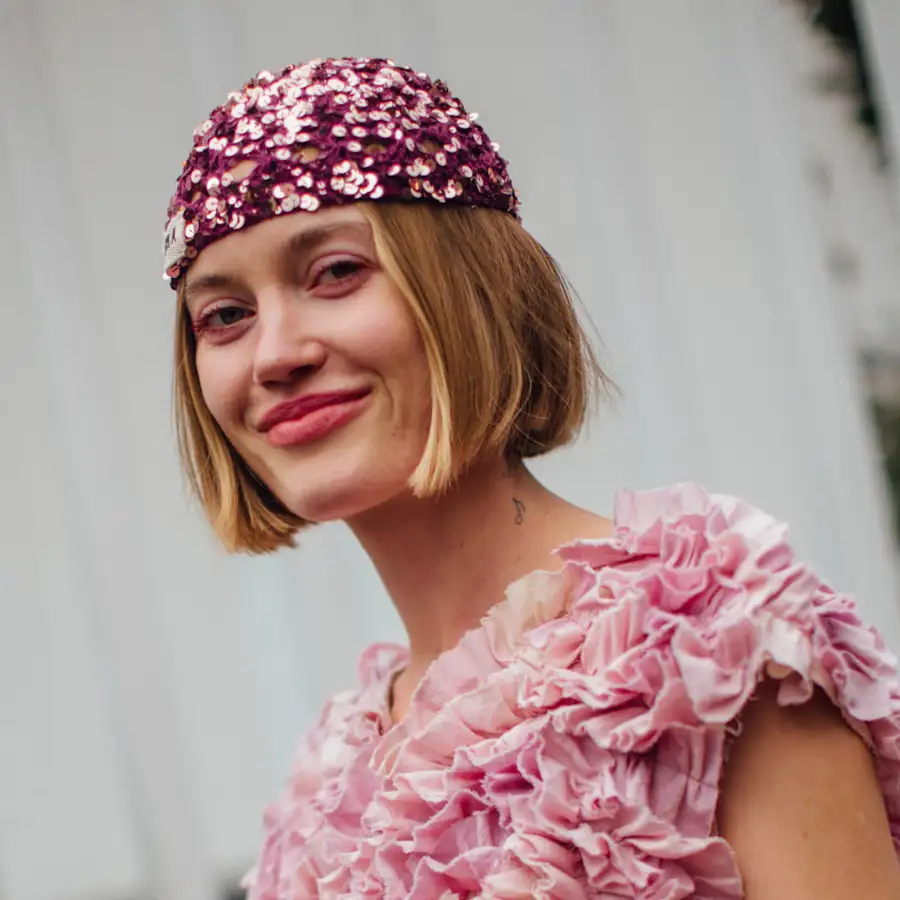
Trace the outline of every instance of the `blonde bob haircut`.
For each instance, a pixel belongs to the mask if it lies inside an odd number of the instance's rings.
[[[510,214],[470,207],[443,207],[428,202],[384,203],[359,204],[370,223],[380,265],[407,302],[420,332],[431,373],[432,410],[430,428],[423,456],[408,483],[415,496],[426,497],[445,491],[469,465],[494,453],[513,463],[543,454],[572,441],[584,422],[593,398],[613,386],[602,370],[577,318],[569,285],[549,254]],[[230,552],[266,553],[293,544],[296,533],[310,523],[291,513],[255,475],[224,436],[203,400],[195,360],[195,341],[182,293],[179,289],[175,350],[174,406],[179,447],[186,476],[216,534]]]

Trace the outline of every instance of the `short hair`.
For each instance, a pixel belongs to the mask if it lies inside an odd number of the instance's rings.
[[[423,456],[408,482],[414,496],[427,497],[444,492],[470,465],[494,453],[512,463],[544,454],[573,440],[584,423],[594,398],[612,388],[576,315],[571,288],[550,254],[509,214],[480,208],[441,206],[428,202],[358,204],[371,225],[379,263],[408,305],[420,332],[431,375],[431,421]],[[183,286],[179,288],[175,344],[174,406],[180,455],[187,479],[216,534],[230,552],[264,553],[295,544],[296,533],[310,523],[289,511],[243,460],[218,426],[203,399],[195,359],[196,343],[185,304]]]

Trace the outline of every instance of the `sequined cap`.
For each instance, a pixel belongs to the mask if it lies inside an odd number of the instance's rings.
[[[169,206],[164,242],[165,274],[173,289],[201,249],[219,238],[279,214],[300,210],[313,212],[323,206],[365,200],[421,200],[493,208],[518,216],[518,200],[499,149],[443,83],[384,59],[346,58],[317,60],[286,68],[278,75],[263,71],[214,110],[194,132],[194,143]]]

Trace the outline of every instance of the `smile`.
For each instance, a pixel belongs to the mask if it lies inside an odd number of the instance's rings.
[[[268,443],[275,447],[284,448],[306,445],[322,439],[354,419],[364,410],[370,391],[311,396],[276,407],[264,418],[260,426]]]

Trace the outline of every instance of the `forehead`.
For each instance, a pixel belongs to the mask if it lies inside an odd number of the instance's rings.
[[[367,218],[355,205],[350,204],[312,212],[300,211],[272,218],[226,236],[203,249],[188,271],[185,281],[186,290],[211,274],[236,276],[251,269],[267,265],[288,245],[312,245],[334,237],[345,237],[371,242],[371,229]]]

